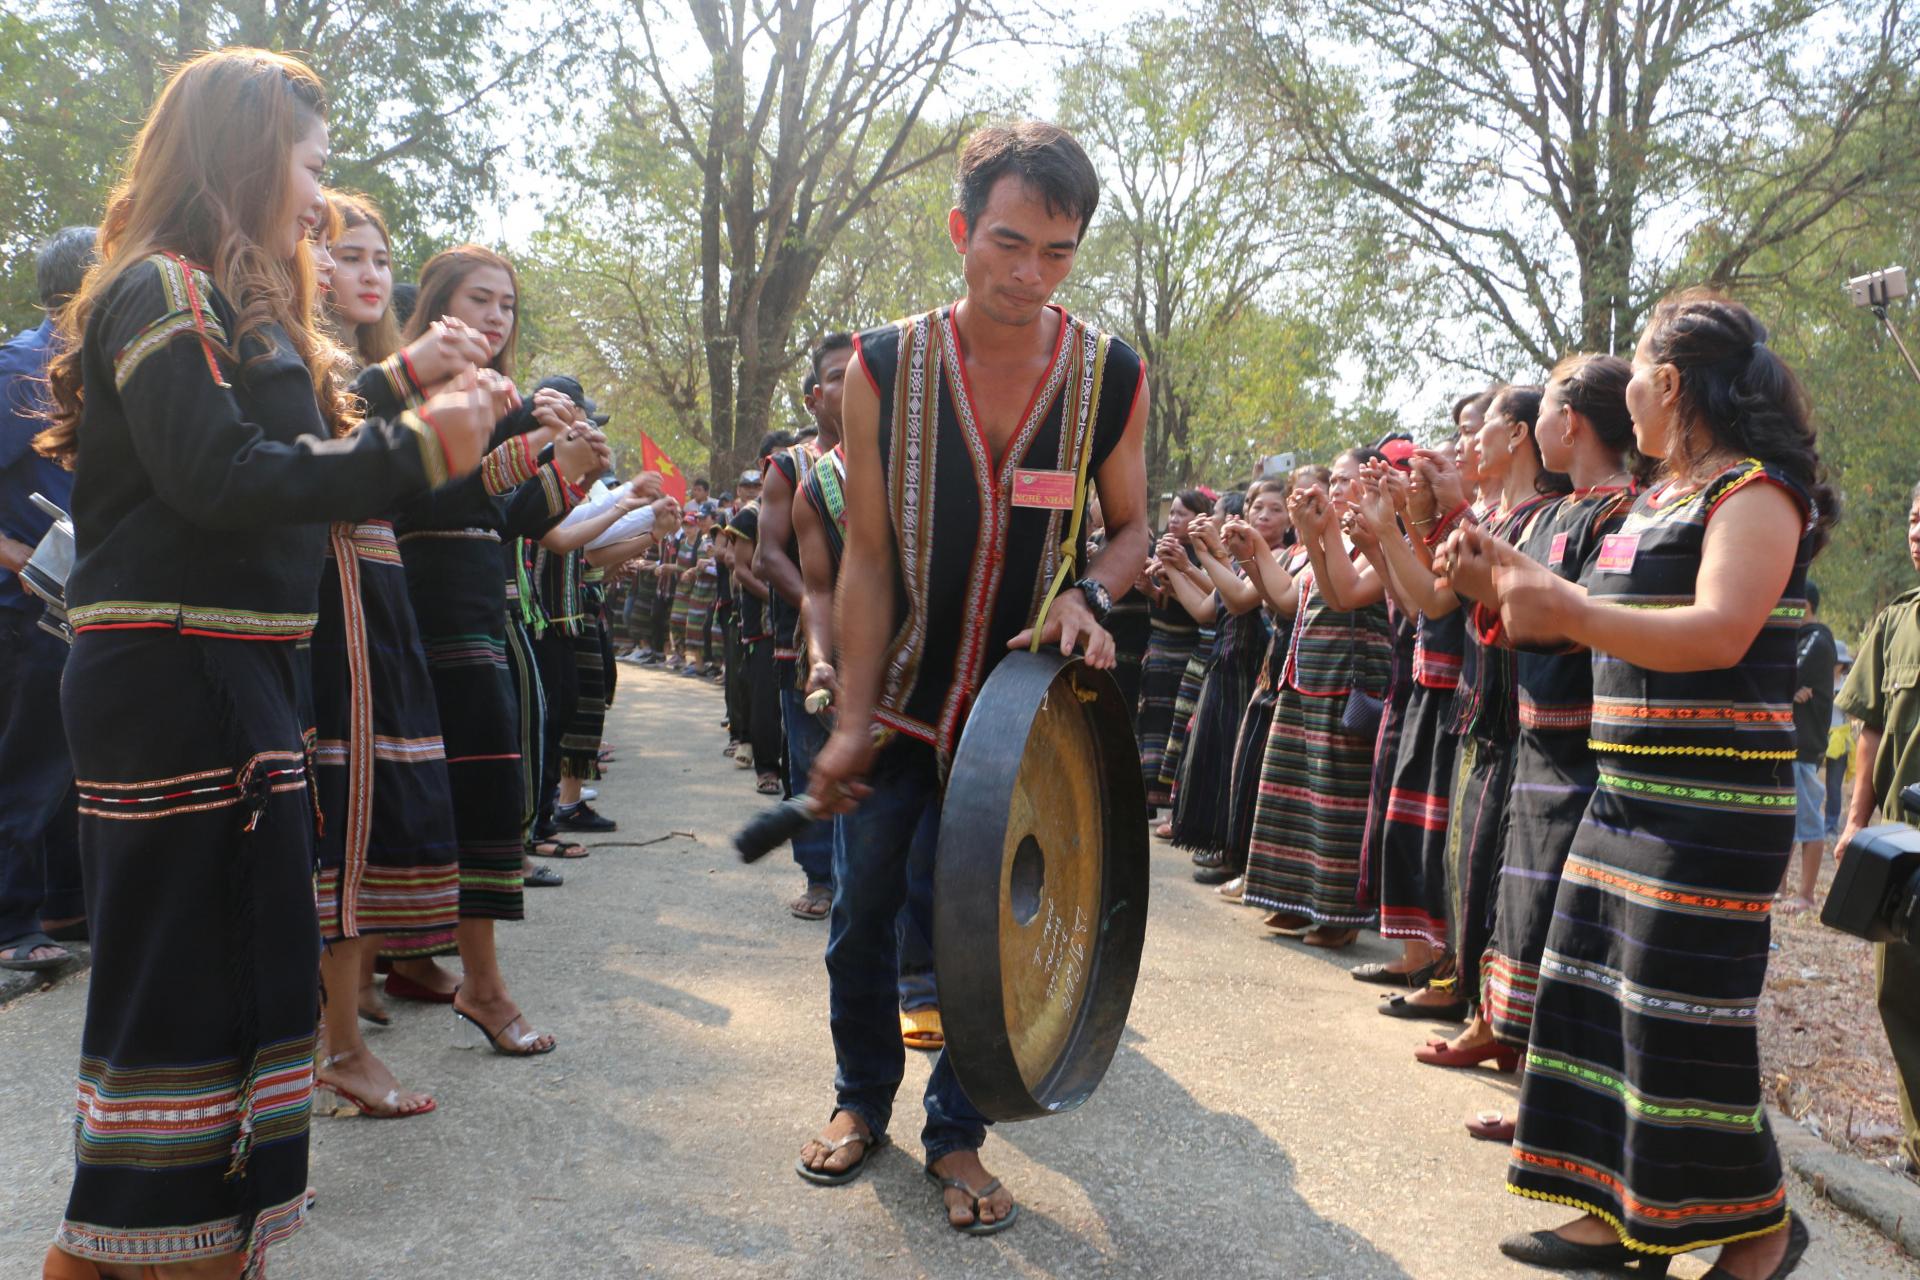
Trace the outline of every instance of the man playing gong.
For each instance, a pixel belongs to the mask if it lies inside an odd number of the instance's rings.
[[[1098,176],[1072,136],[1046,123],[984,128],[969,139],[958,163],[959,206],[949,213],[949,237],[963,259],[964,300],[860,335],[843,402],[848,536],[836,605],[841,684],[837,725],[813,765],[809,793],[829,811],[847,814],[834,856],[834,894],[827,954],[837,1099],[825,1131],[802,1149],[797,1171],[810,1182],[849,1182],[884,1139],[905,1061],[897,1020],[895,917],[906,899],[906,860],[918,825],[938,818],[948,768],[974,698],[1002,655],[1039,638],[1104,669],[1114,664],[1114,644],[1101,620],[1143,567],[1149,543],[1143,446],[1148,397],[1143,363],[1130,347],[1049,303],[1068,274],[1098,203]],[[943,1051],[927,1085],[922,1140],[928,1172],[943,1184],[948,1221],[956,1229],[984,1235],[1011,1226],[1017,1207],[978,1159],[987,1121],[966,1097]],[[1073,581],[1047,605],[1069,527],[1088,482],[1097,488],[1109,538],[1090,563],[1076,551]]]

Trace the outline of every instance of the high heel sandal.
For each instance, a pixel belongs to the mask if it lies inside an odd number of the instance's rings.
[[[543,1055],[557,1049],[557,1040],[548,1037],[548,1043],[543,1047],[537,1047],[543,1035],[531,1031],[510,1040],[501,1039],[516,1022],[523,1021],[524,1015],[518,1012],[496,1031],[489,1032],[477,1019],[463,1011],[454,1003],[453,1011],[457,1019],[466,1023],[481,1034],[493,1051],[503,1056],[523,1057]]]
[[[427,1114],[437,1109],[437,1100],[427,1095],[422,1103],[413,1105],[401,1104],[399,1089],[389,1089],[379,1104],[372,1103],[350,1090],[334,1082],[320,1079],[316,1071],[316,1088],[326,1089],[350,1102],[362,1116],[373,1119],[407,1118]],[[363,1050],[355,1049],[345,1053],[326,1056],[319,1063],[319,1071],[329,1071],[337,1064],[359,1054]]]
[[[1566,1271],[1589,1270],[1617,1270],[1636,1263],[1635,1276],[1658,1277],[1667,1275],[1672,1259],[1671,1255],[1659,1255],[1637,1252],[1620,1243],[1599,1245],[1581,1244],[1569,1241],[1550,1229],[1511,1236],[1501,1242],[1499,1248],[1504,1255],[1532,1266]]]

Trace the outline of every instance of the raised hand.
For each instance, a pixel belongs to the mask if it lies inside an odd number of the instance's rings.
[[[481,367],[476,370],[480,386],[488,391],[492,398],[496,421],[505,417],[519,407],[521,400],[511,379],[491,368]]]
[[[554,443],[554,460],[562,475],[577,484],[600,466],[599,448],[587,432],[574,428],[564,429]]]
[[[657,472],[643,471],[636,474],[630,482],[631,491],[637,497],[650,501],[659,500],[664,494],[663,476]]]
[[[418,415],[435,434],[442,448],[450,477],[464,476],[477,467],[490,442],[494,423],[492,395],[481,386],[474,370],[470,368],[453,379],[426,401]]]
[[[1412,456],[1413,479],[1408,508],[1416,520],[1429,521],[1444,518],[1465,502],[1464,482],[1456,464],[1438,452],[1422,449]]]
[[[435,389],[464,371],[487,365],[492,359],[491,348],[485,337],[456,319],[449,317],[430,323],[423,335],[404,348],[405,359],[425,389]]]
[[[1324,531],[1329,513],[1329,503],[1325,492],[1317,483],[1296,490],[1288,498],[1288,508],[1296,529],[1304,539],[1319,539]]]

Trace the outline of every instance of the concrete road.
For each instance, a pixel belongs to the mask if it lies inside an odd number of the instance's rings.
[[[437,1093],[439,1112],[414,1120],[316,1119],[311,1176],[320,1196],[310,1227],[273,1255],[274,1280],[584,1276],[1311,1277],[1450,1279],[1542,1275],[1499,1258],[1496,1240],[1567,1216],[1503,1192],[1504,1150],[1466,1137],[1463,1118],[1513,1101],[1508,1077],[1418,1067],[1410,1052],[1432,1028],[1375,1016],[1376,991],[1348,978],[1349,964],[1390,954],[1377,940],[1333,957],[1269,938],[1256,917],[1192,883],[1185,855],[1158,848],[1147,949],[1130,1029],[1105,1085],[1078,1113],[996,1129],[984,1156],[1025,1206],[1016,1228],[987,1240],[948,1231],[916,1143],[927,1060],[912,1054],[890,1147],[859,1182],[838,1190],[806,1186],[790,1170],[800,1143],[828,1117],[832,1071],[822,953],[826,930],[785,913],[801,879],[783,853],[750,868],[733,859],[727,836],[758,803],[750,775],[722,759],[721,698],[712,686],[624,666],[607,736],[620,751],[599,803],[622,827],[565,870],[567,887],[529,894],[529,921],[500,931],[505,966],[524,1009],[561,1041],[557,1053],[525,1062],[471,1048],[445,1009],[403,1004],[394,1025],[369,1037],[406,1083]],[[82,977],[0,1010],[0,1277],[32,1276],[65,1202],[72,1084],[86,984]],[[1915,1275],[1902,1254],[1794,1185],[1818,1241],[1799,1274],[1831,1280]],[[1681,1260],[1676,1276],[1699,1276],[1706,1261]]]

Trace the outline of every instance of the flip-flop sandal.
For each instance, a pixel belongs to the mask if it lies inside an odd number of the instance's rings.
[[[925,1052],[934,1052],[944,1048],[944,1032],[940,1011],[936,1006],[900,1012],[900,1020],[903,1042],[907,1048]]]
[[[536,867],[523,875],[523,888],[541,887],[562,887],[565,882],[563,877],[551,867]]]
[[[799,898],[788,904],[790,913],[797,918],[810,921],[824,920],[831,911],[831,889],[825,886],[809,886],[806,892]]]
[[[1013,1225],[1019,1217],[1020,1207],[1018,1203],[1013,1204],[1006,1216],[991,1223],[980,1223],[979,1210],[981,1201],[1003,1187],[997,1177],[977,1191],[962,1180],[942,1177],[929,1168],[925,1173],[942,1188],[942,1207],[945,1214],[944,1191],[948,1189],[958,1190],[971,1199],[974,1221],[965,1225],[953,1224],[949,1213],[947,1220],[954,1231],[969,1235],[984,1236],[998,1233]]]
[[[804,1181],[823,1186],[838,1186],[847,1184],[859,1176],[874,1153],[887,1144],[886,1134],[866,1138],[856,1132],[831,1142],[817,1138],[829,1157],[855,1142],[866,1144],[859,1158],[843,1170],[836,1172],[809,1168],[803,1159],[796,1159],[795,1171]]]
[[[0,952],[11,953],[15,958],[9,959],[0,957],[0,968],[29,972],[42,972],[68,964],[74,959],[73,953],[43,932],[32,932],[0,946]],[[30,959],[32,951],[44,947],[57,948],[61,954],[54,957]]]
[[[363,1005],[357,1007],[357,1016],[361,1020],[377,1026],[390,1026],[392,1022],[391,1014],[383,1009],[370,1009]]]
[[[1376,1011],[1385,1016],[1408,1020],[1443,1022],[1465,1022],[1469,1005],[1463,999],[1446,1005],[1414,1004],[1406,996],[1395,996],[1380,1002]]]
[[[1499,1111],[1482,1111],[1466,1122],[1467,1132],[1474,1138],[1511,1144],[1514,1138],[1516,1126],[1515,1121],[1507,1118]]]
[[[532,842],[526,849],[531,856],[567,860],[581,859],[590,856],[586,846],[574,842],[555,839],[543,839]]]

